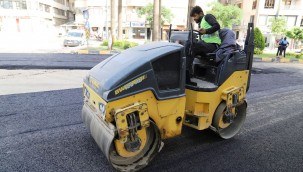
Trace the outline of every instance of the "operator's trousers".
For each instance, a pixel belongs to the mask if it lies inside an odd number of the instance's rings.
[[[200,55],[203,57],[204,56],[208,53],[212,53],[219,48],[218,44],[212,43],[207,43],[202,40],[201,41],[195,42],[194,42],[192,46],[190,41],[187,41],[185,45],[185,52],[187,68],[188,71],[191,72],[191,69],[193,61],[195,56]],[[190,50],[190,47],[192,49]]]

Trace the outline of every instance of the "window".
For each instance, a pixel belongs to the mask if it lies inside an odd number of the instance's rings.
[[[300,26],[303,26],[303,17],[301,20]]]
[[[45,5],[45,12],[51,13],[50,12],[50,6],[49,5]]]
[[[262,26],[266,26],[271,25],[272,19],[273,19],[276,17],[272,15],[271,16],[261,15],[259,17],[258,24]]]
[[[274,8],[275,0],[265,0],[265,3],[264,8]]]
[[[65,16],[66,16],[66,14],[64,10],[56,8],[54,8],[54,13],[58,15]]]
[[[39,10],[42,11],[43,11],[44,7],[44,4],[40,3],[39,4]]]
[[[20,1],[21,7],[21,9],[27,9],[27,6],[26,1],[22,0],[24,1]]]
[[[257,0],[253,0],[252,9],[256,9],[257,4]]]
[[[153,62],[152,64],[156,80],[157,81],[159,90],[165,90],[176,89],[180,87],[180,79],[181,67],[180,69],[181,63],[181,52],[177,52],[170,54],[160,58]]]
[[[16,9],[20,9],[20,2],[17,1],[13,1],[13,8]]]
[[[6,0],[0,0],[0,8],[9,9],[13,9],[13,5],[12,1]]]
[[[295,16],[286,16],[287,25],[288,27],[292,27],[296,25],[296,23],[297,17]]]
[[[9,9],[16,9],[18,10],[27,9],[26,0],[0,0],[0,8]]]
[[[145,37],[145,28],[133,28],[132,31],[133,33],[132,34],[134,39],[144,39]]]
[[[262,26],[266,25],[267,23],[267,16],[263,16],[261,15],[259,16],[259,20],[258,24]]]
[[[285,0],[285,5],[291,5],[291,0]]]

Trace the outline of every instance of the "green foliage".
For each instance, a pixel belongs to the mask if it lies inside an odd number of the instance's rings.
[[[103,40],[103,43],[100,45],[104,46],[108,46],[108,40]]]
[[[137,9],[137,13],[138,17],[140,17],[145,16],[146,18],[147,24],[150,24],[152,27],[153,19],[153,5],[152,3],[148,3],[146,6],[141,8]],[[174,16],[171,11],[171,10],[163,6],[161,6],[161,25],[162,27],[165,22],[168,23],[170,23],[172,20]]]
[[[299,59],[303,58],[303,53],[296,53],[295,56],[295,58]]]
[[[294,58],[299,59],[303,58],[303,53],[298,53],[290,52],[286,52],[286,56],[296,57]]]
[[[297,45],[299,40],[302,40],[303,38],[303,29],[298,27],[295,27],[290,30],[286,32],[286,36],[290,38],[295,40],[295,45]]]
[[[256,27],[254,30],[254,42],[255,48],[254,52],[258,52],[259,49],[262,53],[265,47],[265,41],[263,36],[259,28]]]
[[[211,11],[207,12],[215,16],[221,26],[221,28],[227,27],[228,28],[232,28],[232,25],[239,25],[243,16],[243,12],[242,11],[238,6],[234,5],[226,5],[226,6],[220,3],[217,2],[209,4],[210,8],[211,6]]]
[[[259,55],[263,53],[263,51],[257,48],[254,49],[254,54]]]
[[[123,47],[123,41],[121,40],[115,40],[113,44],[113,47]]]
[[[295,27],[290,30],[286,32],[286,36],[293,39],[298,40],[302,40],[303,38],[303,29],[298,27]]]
[[[115,42],[114,40],[113,47],[117,47],[121,49],[127,49],[133,47],[138,46],[138,43],[132,42],[125,40],[116,40]],[[108,46],[108,40],[104,40],[102,44],[104,46]]]
[[[272,33],[276,35],[282,35],[284,34],[286,30],[287,22],[285,17],[276,17],[278,18],[273,18],[268,21],[272,24],[268,27],[270,27]]]

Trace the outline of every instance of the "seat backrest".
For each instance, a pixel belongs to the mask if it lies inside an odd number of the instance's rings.
[[[236,42],[235,35],[233,31],[227,28],[224,28],[220,30],[219,34],[221,41],[221,46],[220,44],[219,48],[224,48],[232,46],[236,46]]]
[[[216,57],[215,61],[218,63],[219,62],[223,59],[229,54],[233,52],[237,49],[237,45],[234,32],[231,30],[227,28],[224,28],[220,30],[219,35],[221,40],[221,44],[218,49],[217,49],[215,53],[216,53]]]

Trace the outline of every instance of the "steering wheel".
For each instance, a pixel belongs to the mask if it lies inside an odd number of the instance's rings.
[[[193,46],[192,48],[194,42],[194,38],[195,40],[196,38],[195,39],[193,35],[194,35],[194,32],[198,34],[196,35],[200,35],[199,31],[198,30],[194,30],[192,24],[190,26],[189,36],[188,40],[190,40],[190,44],[189,48],[190,56],[192,56],[192,50]]]

